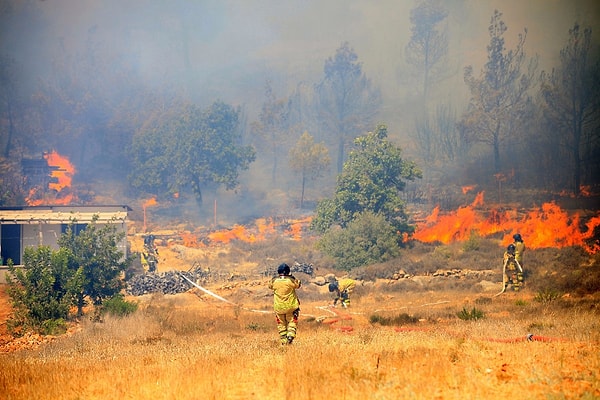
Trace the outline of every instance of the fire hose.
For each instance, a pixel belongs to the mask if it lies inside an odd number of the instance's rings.
[[[569,340],[562,338],[540,336],[530,333],[525,336],[513,338],[482,338],[486,341],[504,343],[531,342],[566,342]],[[352,320],[352,316],[346,313],[342,313],[336,309],[332,309],[329,307],[317,307],[326,311],[327,311],[333,315],[333,318],[323,319],[320,322],[327,324],[334,329],[336,329],[342,332],[349,332],[353,331],[353,327],[349,326],[338,326],[334,327],[333,325],[341,320]],[[230,301],[199,285],[188,278],[184,274],[180,273],[183,278],[195,287],[207,294],[217,299],[232,305],[237,306],[237,304]],[[431,329],[414,327],[398,327],[394,329],[397,332],[429,332]],[[251,309],[243,308],[248,311],[263,313],[271,313],[271,311]]]
[[[493,296],[494,297],[498,296],[503,293],[505,292],[507,286],[506,275],[506,268],[509,261],[508,257],[504,262],[502,272],[502,290],[498,293]],[[520,264],[516,258],[513,258],[521,274],[523,274],[523,270]]]
[[[180,272],[178,273],[187,281],[195,287],[202,291],[203,292],[217,299],[237,307],[239,305],[228,300],[207,289],[206,289],[194,282],[182,273]],[[271,313],[271,311],[242,308],[245,310],[253,312],[264,313]]]

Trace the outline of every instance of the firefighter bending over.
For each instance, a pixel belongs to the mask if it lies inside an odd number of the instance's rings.
[[[278,266],[278,277],[273,277],[268,286],[274,293],[274,310],[281,344],[283,345],[292,343],[296,336],[298,320],[300,309],[299,307],[300,303],[295,290],[301,287],[301,282],[290,274],[290,267],[284,263]]]
[[[516,258],[516,246],[513,244],[509,244],[504,255],[504,284],[506,289],[510,283],[514,291],[519,291],[522,285],[523,281],[523,272],[518,260]]]
[[[339,300],[343,308],[347,308],[350,304],[350,300],[349,295],[352,292],[356,285],[356,283],[353,279],[345,278],[338,281],[334,281],[329,284],[329,292],[334,293],[336,297],[333,302],[333,306],[336,306]]]

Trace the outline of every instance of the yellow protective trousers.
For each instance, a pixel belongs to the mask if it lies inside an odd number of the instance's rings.
[[[281,344],[291,343],[296,336],[298,319],[300,308],[294,310],[283,313],[276,313],[276,318],[277,326],[280,338]]]

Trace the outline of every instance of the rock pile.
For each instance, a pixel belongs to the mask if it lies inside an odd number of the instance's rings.
[[[180,275],[183,274],[188,278],[194,282],[205,282],[209,277],[210,272],[199,269],[194,269],[189,271],[169,271],[158,273],[148,273],[136,275],[127,281],[127,285],[126,290],[128,294],[136,296],[152,293],[174,294],[186,292],[193,286]]]
[[[313,277],[315,269],[312,263],[308,263],[302,262],[303,263],[295,262],[290,267],[290,271],[293,275],[293,273],[303,273]],[[263,275],[268,277],[269,276],[273,276],[277,275],[277,267],[272,268],[268,268],[263,271]]]

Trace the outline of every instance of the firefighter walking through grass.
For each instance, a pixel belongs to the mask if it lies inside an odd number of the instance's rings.
[[[274,309],[276,316],[276,320],[281,344],[291,344],[296,337],[298,320],[300,309],[299,307],[300,303],[295,290],[301,287],[301,282],[290,274],[290,267],[284,263],[278,267],[278,276],[273,278],[269,284],[269,289],[273,290],[274,294]]]

